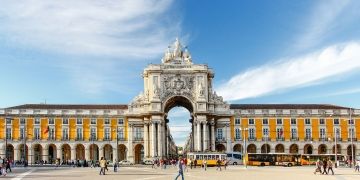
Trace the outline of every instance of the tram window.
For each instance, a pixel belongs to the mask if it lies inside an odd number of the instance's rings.
[[[200,155],[200,158],[198,159],[202,160],[203,159],[203,155]]]
[[[198,156],[197,154],[195,159],[199,159],[199,154]]]
[[[234,154],[233,157],[237,159],[242,159],[242,156],[239,154]]]
[[[214,156],[213,154],[211,159],[215,160],[216,159],[215,154]]]
[[[192,155],[190,155],[190,159],[194,159],[194,156]]]
[[[232,157],[232,154],[227,154],[227,157]]]
[[[225,155],[223,155],[222,154],[221,159],[225,159]]]
[[[219,159],[219,155],[216,155],[216,159]]]

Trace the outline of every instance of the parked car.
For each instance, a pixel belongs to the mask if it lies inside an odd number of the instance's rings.
[[[152,165],[153,163],[153,161],[151,160],[144,160],[143,163],[145,165]]]
[[[132,165],[134,164],[127,160],[123,160],[118,163],[121,165]]]

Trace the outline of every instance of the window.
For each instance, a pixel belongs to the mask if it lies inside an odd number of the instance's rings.
[[[90,122],[91,120],[90,124],[92,125],[95,125],[96,123],[96,118],[91,118]]]
[[[141,134],[142,129],[140,128],[135,128],[135,138],[137,139],[141,139],[142,137],[142,132]]]
[[[248,131],[249,135],[249,139],[254,140],[255,138],[255,129],[253,128],[249,128],[249,133]]]
[[[241,133],[239,128],[236,128],[235,131],[235,139],[241,139]]]
[[[38,124],[36,125],[40,124],[40,118],[35,118],[34,123],[34,124]]]
[[[25,128],[21,127],[23,128],[20,128],[20,138],[21,140],[24,139],[25,135]]]
[[[124,120],[121,118],[122,119],[118,119],[118,123],[119,125],[123,125],[124,124]]]
[[[218,128],[217,131],[217,139],[222,140],[223,138],[223,129],[222,128]]]
[[[325,139],[326,137],[326,133],[325,128],[320,128],[320,137],[321,139]]]
[[[291,139],[296,139],[297,137],[297,129],[295,128],[291,128]]]
[[[25,118],[21,118],[20,120],[20,124],[23,125],[24,125],[26,121]]]
[[[76,130],[77,134],[76,138],[77,136],[77,140],[82,140],[83,134],[82,128],[77,128],[77,132]]]
[[[282,125],[283,123],[282,124],[282,119],[278,118],[276,122],[277,122],[277,125]]]
[[[263,125],[268,125],[268,119],[264,118],[263,121]]]
[[[54,120],[55,119],[51,118],[49,119],[48,120],[48,124],[53,125],[55,124]]]
[[[49,128],[49,133],[48,131],[49,135],[48,136],[49,140],[55,140],[55,129],[53,128]]]
[[[305,118],[305,123],[306,125],[310,125],[311,123],[311,121],[308,117],[306,120]]]
[[[321,125],[325,125],[325,119],[319,119],[319,124]],[[334,121],[335,123],[335,120]]]
[[[62,139],[64,140],[68,140],[69,139],[68,132],[68,128],[63,128],[62,131]]]
[[[310,128],[306,128],[305,131],[305,138],[307,139],[311,139],[312,135],[311,137],[311,129]]]
[[[118,137],[119,139],[123,139],[124,137],[124,133],[122,128],[120,129],[118,129]]]
[[[12,129],[8,127],[6,129],[6,139],[12,139]]]
[[[354,120],[353,119],[349,119],[348,122],[349,125],[353,125],[354,124]]]
[[[254,119],[249,119],[249,125],[254,125],[255,123],[254,124]]]
[[[104,123],[104,124],[109,125],[110,123],[110,119],[109,118],[105,118]]]
[[[34,128],[34,136],[35,140],[39,140],[40,138],[40,128]]]
[[[235,124],[238,125],[240,125],[240,119],[238,118],[235,119]]]
[[[91,140],[96,140],[97,139],[96,128],[94,127],[93,126],[90,130],[91,136]]]
[[[267,128],[263,128],[263,137],[267,137],[265,138],[269,137],[269,129]]]
[[[297,122],[295,118],[292,118],[291,121],[291,125],[296,125],[297,123],[295,122]]]
[[[83,123],[82,118],[77,118],[76,123],[78,125],[84,124]]]
[[[348,138],[354,138],[355,137],[354,133],[355,134],[354,128],[349,128],[348,131]]]
[[[341,133],[340,128],[335,128],[334,132],[335,130],[335,135],[337,139],[340,139],[341,135]]]
[[[6,124],[8,125],[12,124],[12,119],[10,118],[6,118]]]
[[[334,125],[339,125],[340,123],[339,124],[339,119],[334,119],[333,122]]]
[[[66,125],[69,124],[68,118],[63,118],[62,124]]]
[[[283,129],[281,128],[277,128],[276,131],[277,133],[277,137],[278,139],[283,137]]]
[[[105,128],[104,135],[105,140],[110,140],[110,128]]]

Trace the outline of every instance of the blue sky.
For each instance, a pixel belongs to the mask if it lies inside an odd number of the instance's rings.
[[[171,0],[85,1],[58,1],[22,0],[18,1],[0,0],[0,64],[2,75],[0,79],[0,108],[27,103],[69,103],[73,104],[86,103],[129,103],[143,88],[141,76],[142,69],[149,63],[159,63],[166,48],[177,36],[189,48],[195,63],[206,63],[215,70],[214,82],[216,91],[231,103],[327,103],[360,108],[360,10],[360,2],[347,0],[339,1],[314,1],[310,0],[298,1],[209,1]],[[170,114],[173,134],[178,144],[183,144],[185,134],[190,125],[181,130],[179,126],[188,121],[189,113],[177,107]]]

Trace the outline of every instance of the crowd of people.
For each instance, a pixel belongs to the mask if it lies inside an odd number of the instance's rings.
[[[8,171],[11,172],[12,172],[11,167],[13,163],[14,162],[9,159],[3,158],[0,157],[0,175],[5,176],[6,176]]]

